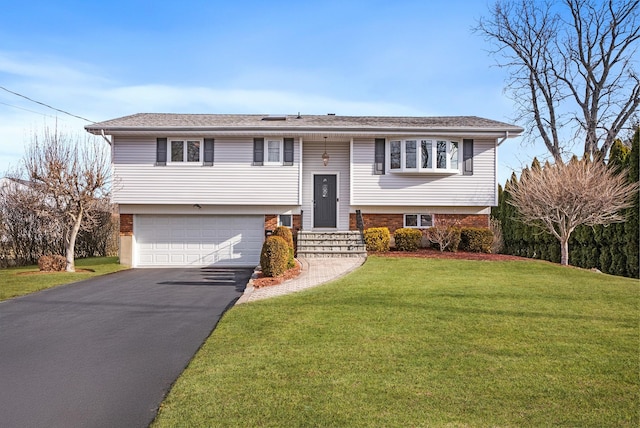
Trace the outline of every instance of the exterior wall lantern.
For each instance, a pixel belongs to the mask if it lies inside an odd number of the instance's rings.
[[[327,137],[325,135],[324,139],[325,145],[324,152],[322,155],[322,160],[325,167],[327,166],[329,161],[330,157],[327,152],[326,145],[327,141]]]

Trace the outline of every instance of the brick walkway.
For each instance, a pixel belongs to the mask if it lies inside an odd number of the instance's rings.
[[[359,267],[365,262],[366,258],[362,257],[353,257],[351,258],[297,258],[303,268],[301,274],[296,278],[286,281],[281,284],[258,289],[254,289],[250,281],[246,288],[242,297],[238,300],[236,304],[259,300],[292,293],[316,286],[331,281],[347,274]]]

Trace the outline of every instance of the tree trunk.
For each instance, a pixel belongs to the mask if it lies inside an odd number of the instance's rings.
[[[561,265],[568,265],[569,263],[569,236],[563,237],[565,236],[563,236],[560,242],[561,246]]]
[[[75,244],[78,233],[79,232],[82,220],[83,212],[82,207],[78,213],[73,224],[69,237],[65,244],[66,244],[66,272],[75,272]]]

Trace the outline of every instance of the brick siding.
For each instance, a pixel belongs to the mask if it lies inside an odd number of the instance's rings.
[[[120,227],[119,231],[121,236],[133,236],[133,214],[120,214]]]
[[[485,228],[489,227],[489,216],[477,214],[434,214],[434,226],[441,226],[457,225],[461,227],[472,227]],[[395,230],[404,226],[404,218],[403,214],[363,214],[364,228],[379,227],[387,227],[392,235]],[[350,213],[349,226],[350,230],[357,230],[356,213]]]

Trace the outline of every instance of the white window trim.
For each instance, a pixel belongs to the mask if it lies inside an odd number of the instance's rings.
[[[200,138],[180,137],[172,137],[167,139],[167,165],[202,165],[204,162],[204,139]],[[172,161],[171,158],[172,158],[171,143],[175,141],[183,141],[183,158],[187,160],[188,155],[187,150],[187,142],[190,141],[199,142],[200,144],[199,161],[194,162],[184,161]]]
[[[427,137],[409,137],[407,138],[396,138],[388,139],[386,145],[386,171],[390,173],[400,173],[461,174],[462,156],[462,144],[461,140],[449,138]],[[406,167],[406,143],[410,141],[416,141],[416,168],[411,168]],[[447,143],[446,161],[446,168],[437,168],[437,145],[438,141],[444,141]],[[422,141],[431,140],[431,168],[422,168]],[[400,141],[401,151],[400,168],[391,168],[391,143]],[[452,142],[457,144],[457,152],[458,164],[457,168],[451,168],[451,152]]]
[[[278,216],[278,226],[283,226],[281,219],[282,216],[289,216],[290,218],[290,226],[286,226],[284,227],[293,228],[293,215],[291,214],[281,214],[279,215]]]
[[[433,227],[433,214],[429,213],[406,213],[404,214],[403,215],[403,227],[407,228],[424,229],[430,228]],[[413,215],[417,216],[417,226],[408,226],[406,220],[408,215],[414,216]],[[421,222],[421,216],[423,215],[429,215],[431,218],[431,224],[429,225],[422,225]]]
[[[264,142],[264,156],[263,165],[284,165],[284,139],[274,138],[269,138],[265,137]],[[279,160],[270,162],[269,160],[269,142],[279,142]]]

